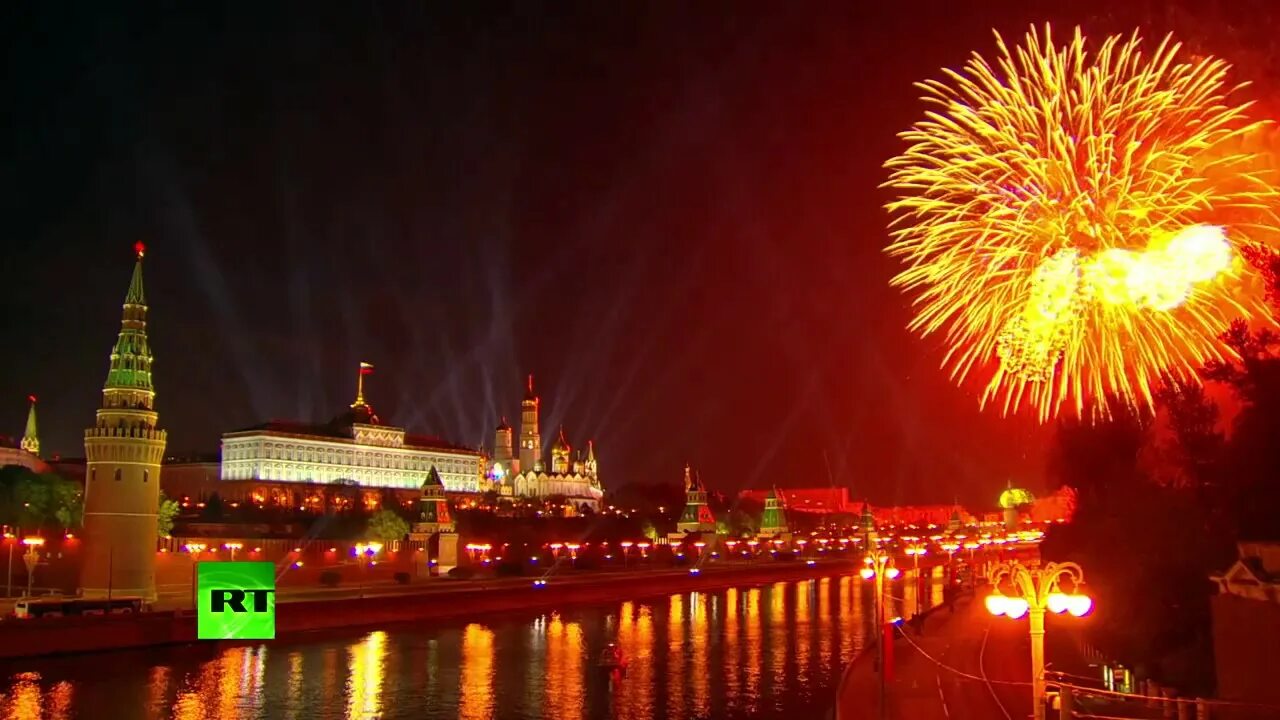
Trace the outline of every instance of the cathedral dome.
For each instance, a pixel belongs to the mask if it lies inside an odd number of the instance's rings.
[[[504,415],[500,420],[500,421],[496,428],[497,431],[507,431],[511,430],[511,428],[507,421]]]
[[[571,447],[566,438],[565,437],[563,428],[561,428],[558,438],[553,448],[554,451],[565,454],[567,456],[571,451]]]

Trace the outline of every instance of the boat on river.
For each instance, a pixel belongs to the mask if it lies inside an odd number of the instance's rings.
[[[624,653],[620,646],[615,643],[611,643],[604,648],[599,658],[597,665],[599,668],[611,671],[625,671],[627,665],[627,661]]]

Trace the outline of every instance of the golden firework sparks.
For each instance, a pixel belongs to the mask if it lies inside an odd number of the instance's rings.
[[[981,403],[998,402],[1006,414],[1029,404],[1043,421],[1068,408],[1081,415],[1112,394],[1136,405],[1152,406],[1154,385],[1165,379],[1194,382],[1204,362],[1233,356],[1218,337],[1233,318],[1270,317],[1260,298],[1249,289],[1240,250],[1266,243],[1276,224],[1271,206],[1278,196],[1260,157],[1241,140],[1263,125],[1246,117],[1249,104],[1232,100],[1238,88],[1226,85],[1229,66],[1218,58],[1179,60],[1179,46],[1168,37],[1146,55],[1139,35],[1107,37],[1092,54],[1079,28],[1066,45],[1055,46],[1049,26],[1042,33],[1032,28],[1022,45],[1011,49],[998,34],[995,64],[975,54],[961,71],[944,70],[945,79],[919,83],[930,109],[903,137],[910,147],[889,163],[893,241],[886,250],[906,266],[891,282],[914,295],[914,317],[908,327],[924,335],[941,334],[949,348],[943,362],[958,382],[975,375],[985,380]]]

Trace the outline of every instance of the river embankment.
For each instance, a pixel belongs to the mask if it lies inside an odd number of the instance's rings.
[[[686,569],[548,578],[545,585],[536,585],[533,580],[493,584],[435,581],[418,592],[410,591],[361,597],[278,602],[276,606],[276,638],[286,638],[318,631],[380,627],[397,623],[482,619],[492,614],[520,611],[547,611],[575,605],[607,603],[680,593],[829,576],[851,572],[856,564],[841,560],[815,563],[784,562],[765,564],[710,566],[693,573]],[[81,653],[198,642],[194,613],[175,611],[106,616],[49,618],[21,620],[9,618],[0,623],[0,659]]]

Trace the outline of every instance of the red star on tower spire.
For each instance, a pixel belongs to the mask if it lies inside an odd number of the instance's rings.
[[[139,259],[143,258],[146,250],[145,244],[141,241],[137,241],[134,246],[134,249],[136,253],[136,257]]]

